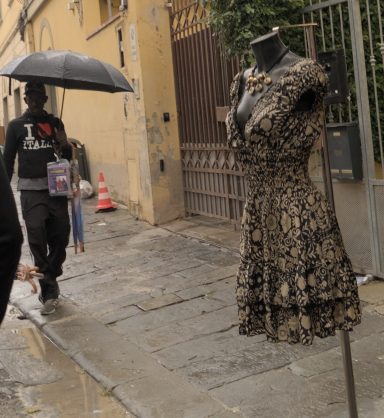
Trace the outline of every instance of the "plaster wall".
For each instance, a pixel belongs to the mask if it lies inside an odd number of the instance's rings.
[[[85,143],[93,185],[97,188],[99,171],[103,171],[112,198],[127,205],[132,213],[153,224],[166,222],[184,215],[183,197],[177,128],[168,14],[163,1],[130,1],[128,10],[104,21],[96,0],[82,0],[82,20],[78,9],[67,10],[68,0],[45,1],[35,0],[29,8],[30,29],[26,33],[27,51],[53,49],[69,49],[90,55],[110,63],[121,70],[135,89],[135,94],[112,94],[96,92],[68,90],[65,95],[63,118],[68,135]],[[18,48],[6,48],[0,62],[7,62],[15,56],[27,52],[23,42]],[[121,30],[126,65],[121,68],[117,30]],[[63,89],[55,88],[58,111],[61,107]],[[163,112],[170,113],[170,122],[163,122]],[[9,21],[10,28],[14,24],[19,12],[15,12],[13,21]],[[160,160],[164,161],[164,171],[160,171]],[[33,10],[33,3],[41,5]]]
[[[19,2],[14,2],[8,7],[8,0],[1,0],[0,3],[1,10],[0,29],[0,69],[7,63],[18,56],[26,53],[27,49],[26,44],[21,39],[20,34],[17,29],[17,24],[21,8]],[[0,77],[1,95],[2,98],[0,106],[1,115],[0,118],[0,124],[4,127],[4,116],[6,112],[3,107],[4,103],[4,99],[6,99],[8,110],[8,115],[9,121],[15,117],[15,97],[14,90],[19,88],[22,96],[23,91],[22,84],[14,80],[11,81],[11,94],[9,94],[9,79],[5,77]],[[21,99],[21,106],[22,110],[26,107]]]
[[[174,79],[170,39],[169,14],[164,1],[158,0],[136,0],[138,23],[138,38],[140,46],[140,55],[142,72],[146,130],[147,130],[149,159],[155,219],[155,223],[162,223],[180,216],[184,215],[183,189],[175,96]],[[166,122],[164,118],[165,113],[169,113],[170,121]]]

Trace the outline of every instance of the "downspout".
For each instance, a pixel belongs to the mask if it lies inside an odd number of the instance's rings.
[[[29,21],[26,26],[27,40],[27,49],[29,53],[35,52],[36,51],[35,46],[35,40],[33,28],[32,23]]]
[[[107,0],[108,14],[108,18],[109,20],[112,16],[112,7],[111,0]]]

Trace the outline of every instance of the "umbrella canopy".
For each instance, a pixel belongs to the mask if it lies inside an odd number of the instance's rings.
[[[113,93],[116,92],[133,92],[132,88],[122,73],[110,64],[91,57],[70,51],[63,51],[47,50],[49,51],[37,52],[14,59],[0,70],[0,75],[9,77],[23,82],[34,81],[39,81],[45,84],[62,87],[66,89],[74,89],[100,91]]]

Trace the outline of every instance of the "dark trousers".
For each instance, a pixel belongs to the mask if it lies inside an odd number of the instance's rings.
[[[44,300],[57,298],[59,294],[59,288],[56,278],[62,274],[62,265],[66,258],[66,247],[69,241],[70,225],[68,211],[68,202],[66,197],[50,197],[47,190],[39,191],[22,190],[20,195],[23,216],[26,226],[29,246],[33,256],[35,264],[44,275],[44,278],[39,280],[40,282],[42,296]]]

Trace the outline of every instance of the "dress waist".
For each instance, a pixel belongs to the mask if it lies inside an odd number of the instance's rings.
[[[252,153],[251,158],[249,154],[243,153],[240,157],[243,164],[243,168],[247,175],[249,182],[274,182],[281,180],[284,182],[290,180],[297,179],[297,180],[306,178],[309,176],[308,171],[308,163],[310,150],[265,150]]]

